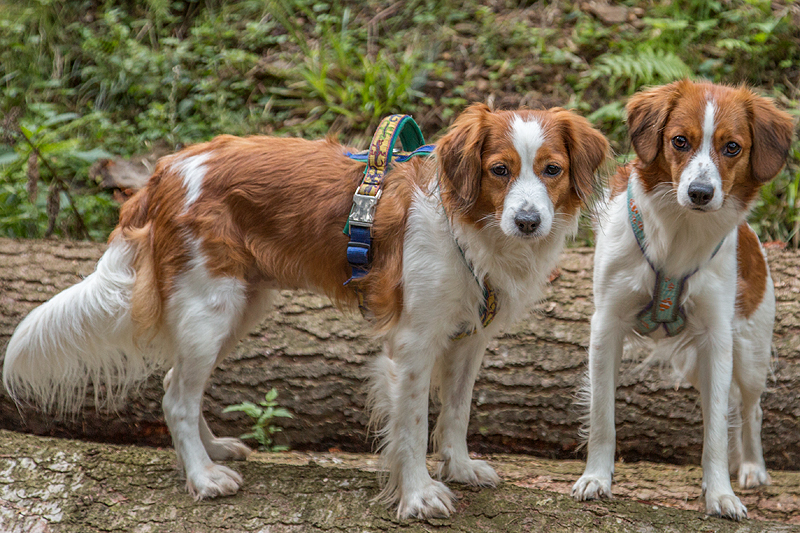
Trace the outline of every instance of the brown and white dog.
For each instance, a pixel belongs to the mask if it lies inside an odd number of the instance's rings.
[[[673,362],[701,393],[704,425],[703,482],[707,512],[740,520],[748,512],[732,491],[729,472],[737,474],[740,486],[748,488],[769,482],[762,453],[760,396],[764,388],[770,360],[775,304],[773,283],[757,236],[744,220],[762,185],[774,178],[785,163],[792,136],[792,120],[769,101],[746,90],[684,80],[636,94],[627,105],[630,134],[638,158],[613,177],[608,210],[598,221],[594,277],[595,312],[592,319],[589,358],[590,402],[588,456],[585,472],[571,490],[578,501],[610,496],[615,452],[615,386],[625,339],[636,338],[637,315],[654,299],[656,270],[675,280],[688,276],[679,302],[685,313],[685,329],[669,338],[661,327],[653,334],[660,352],[673,357]],[[628,214],[631,199],[643,222],[644,244],[639,246]],[[731,412],[742,421],[728,420],[730,398]]]
[[[213,461],[244,459],[251,450],[236,439],[214,437],[204,420],[200,404],[209,375],[243,335],[260,322],[275,290],[304,287],[324,294],[343,306],[357,305],[356,293],[343,283],[351,276],[345,253],[348,239],[342,232],[365,165],[345,157],[346,148],[330,140],[223,136],[161,159],[146,187],[125,204],[108,248],[93,274],[33,311],[18,327],[9,343],[4,364],[4,383],[14,396],[60,410],[74,409],[84,398],[87,383],[104,384],[112,402],[124,397],[127,389],[158,367],[172,367],[165,377],[164,413],[192,496],[206,498],[236,493],[242,480],[236,472]],[[399,517],[447,515],[454,511],[454,496],[444,484],[431,478],[425,466],[429,392],[437,391],[442,405],[433,440],[441,458],[439,478],[477,485],[495,485],[499,478],[487,463],[469,458],[466,437],[473,386],[488,340],[503,324],[521,317],[525,306],[538,299],[567,236],[575,230],[582,198],[593,190],[596,170],[607,156],[608,141],[584,119],[563,109],[491,112],[485,105],[474,105],[459,117],[437,145],[434,158],[398,163],[386,178],[374,225],[374,258],[369,273],[360,283],[366,304],[385,343],[385,353],[372,364],[372,416],[382,424],[383,452],[390,473],[382,497],[397,505]],[[499,308],[495,320],[484,329],[479,319],[485,279],[494,287]],[[457,340],[450,337],[474,327],[476,333]]]

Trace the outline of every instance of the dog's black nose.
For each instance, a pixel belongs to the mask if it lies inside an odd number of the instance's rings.
[[[526,210],[518,213],[515,218],[514,221],[519,231],[525,235],[529,235],[535,232],[538,228],[541,222],[540,214],[534,210]]]
[[[703,206],[709,203],[712,199],[714,195],[714,189],[713,185],[707,182],[701,182],[695,181],[689,185],[688,191],[688,195],[692,203],[697,206]]]

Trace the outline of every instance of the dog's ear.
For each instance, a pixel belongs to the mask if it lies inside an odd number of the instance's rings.
[[[487,105],[481,104],[473,104],[458,117],[443,137],[436,143],[436,154],[443,196],[452,204],[456,211],[463,212],[468,211],[475,203],[479,195],[482,171],[481,156],[486,135],[486,118],[491,112]]]
[[[750,154],[751,173],[754,179],[760,183],[768,182],[776,176],[785,163],[792,140],[793,126],[792,118],[786,113],[778,109],[770,99],[753,95],[750,104],[750,116],[752,143]]]
[[[662,133],[670,113],[679,95],[682,85],[691,83],[687,79],[669,84],[649,89],[638,93],[631,97],[626,107],[629,132],[633,147],[640,160],[647,165],[651,164],[656,158],[662,147]]]
[[[569,153],[570,175],[570,182],[571,186],[581,200],[586,201],[596,189],[597,182],[595,178],[595,174],[599,167],[608,158],[610,150],[609,142],[602,133],[595,129],[587,119],[567,110],[560,110],[557,115],[564,126],[564,136]]]

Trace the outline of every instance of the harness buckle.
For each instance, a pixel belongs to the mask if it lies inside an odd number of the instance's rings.
[[[348,219],[350,226],[356,226],[370,228],[374,225],[374,219],[377,203],[383,193],[380,188],[375,196],[365,195],[356,192],[353,197],[353,205]]]

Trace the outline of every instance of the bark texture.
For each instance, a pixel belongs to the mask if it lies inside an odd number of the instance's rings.
[[[257,401],[273,386],[280,392],[279,403],[296,415],[292,420],[280,420],[286,431],[278,436],[296,449],[368,451],[374,446],[366,431],[368,416],[364,409],[366,365],[381,347],[367,335],[368,327],[358,316],[341,314],[324,297],[286,291],[260,327],[244,339],[213,376],[208,388],[205,407],[212,430],[222,435],[238,435],[248,430],[248,420],[240,413],[222,414],[223,407],[246,400]],[[565,252],[560,262],[560,275],[552,282],[546,301],[490,343],[474,393],[469,439],[472,449],[481,452],[520,452],[555,458],[578,458],[580,413],[574,398],[584,376],[592,308],[591,291],[592,249],[575,249]],[[701,411],[697,392],[673,378],[669,369],[652,366],[638,368],[644,354],[634,351],[624,365],[617,397],[618,455],[623,461],[644,460],[699,464],[702,438]],[[800,281],[797,252],[773,249],[768,252],[778,300],[774,342],[776,354],[768,390],[761,401],[764,409],[763,440],[769,469],[800,469]],[[98,244],[56,241],[0,241],[0,353],[4,353],[10,333],[29,310],[90,273],[105,246]],[[18,409],[3,391],[0,395],[0,427],[40,434],[162,446],[170,444],[160,405],[162,390],[161,375],[154,376],[114,414],[96,413],[90,403],[74,420],[57,420],[29,408]]]
[[[5,453],[0,456],[0,530],[9,533],[192,532],[358,532],[402,531],[500,532],[509,533],[539,531],[558,533],[603,532],[797,532],[799,473],[780,473],[775,485],[742,494],[753,518],[739,523],[708,517],[699,512],[660,506],[666,504],[685,508],[698,504],[700,469],[649,464],[619,465],[619,480],[622,487],[629,476],[645,480],[638,493],[607,501],[579,503],[555,491],[562,477],[576,478],[581,466],[578,462],[537,461],[519,456],[490,458],[507,481],[494,489],[477,489],[451,484],[459,498],[456,515],[448,519],[398,522],[387,508],[371,501],[378,491],[374,469],[375,458],[333,454],[258,454],[246,462],[231,465],[245,475],[245,482],[237,496],[195,503],[184,491],[172,451],[44,438],[0,430],[0,445]],[[758,499],[766,496],[772,504],[762,511]],[[795,490],[777,489],[778,482]]]

